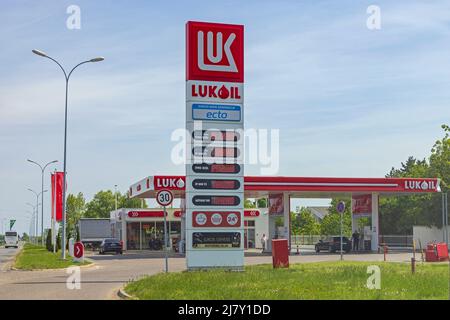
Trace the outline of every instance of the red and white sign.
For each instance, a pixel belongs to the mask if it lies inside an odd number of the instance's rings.
[[[235,25],[214,23],[198,22],[189,21],[186,25],[187,52],[186,77],[187,80],[202,80],[232,82],[244,82],[244,57],[243,53],[244,43],[244,29],[243,25]]]
[[[153,211],[129,211],[128,213],[128,217],[131,218],[160,218],[164,217],[164,211],[162,210],[155,210]],[[182,211],[178,210],[173,212],[173,214],[175,218],[180,218],[181,216],[181,212]]]
[[[185,188],[185,176],[155,176],[154,179],[154,190],[165,190],[163,189],[170,190],[184,190]]]
[[[260,211],[258,210],[244,210],[244,217],[259,217],[260,215]]]
[[[283,195],[282,193],[278,194],[270,194],[269,197],[269,214],[274,216],[278,215],[282,215],[284,214],[284,210]]]
[[[243,84],[241,83],[220,82],[202,81],[195,81],[191,80],[186,82],[186,97],[187,101],[221,102],[241,104],[243,103]]]
[[[239,211],[194,211],[192,216],[193,221],[192,222],[193,227],[203,227],[208,228],[223,227],[227,228],[228,227],[239,228],[241,225],[241,216]]]
[[[74,257],[77,259],[82,259],[84,255],[84,246],[82,242],[76,242],[74,245]]]
[[[363,216],[370,216],[372,212],[372,198],[371,194],[366,194],[368,195],[356,195],[352,196],[352,212],[354,215]]]
[[[173,200],[173,193],[168,190],[161,190],[157,192],[156,199],[159,205],[163,206],[167,206],[171,204]]]
[[[164,211],[162,210],[158,211],[129,211],[128,213],[128,217],[133,218],[155,218],[164,217]]]

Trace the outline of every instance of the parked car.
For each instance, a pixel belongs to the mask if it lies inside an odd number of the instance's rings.
[[[334,237],[330,237],[324,240],[319,240],[319,241],[315,246],[315,250],[318,254],[321,251],[327,251],[333,253],[339,251],[340,251],[340,239],[339,235]],[[346,237],[343,237],[343,250],[347,253],[351,251],[352,245],[351,241]]]
[[[99,254],[103,254],[109,252],[114,252],[117,254],[121,254],[123,253],[122,246],[121,242],[119,240],[115,239],[104,239],[100,245],[99,252]]]

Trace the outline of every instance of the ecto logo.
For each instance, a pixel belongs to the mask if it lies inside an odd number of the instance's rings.
[[[187,80],[203,80],[233,82],[243,82],[243,69],[244,65],[243,54],[243,25],[237,25],[197,22],[189,21],[186,26],[187,36]]]
[[[404,182],[404,186],[405,190],[427,191],[432,190],[437,190],[437,185],[435,181],[431,180],[428,181],[424,180],[405,180]]]

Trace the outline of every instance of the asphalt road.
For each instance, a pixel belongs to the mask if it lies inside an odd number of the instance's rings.
[[[8,248],[0,247],[0,271],[4,270],[4,267],[5,269],[7,263],[13,258],[16,253],[17,253],[18,249],[12,248]]]
[[[69,274],[64,270],[24,271],[9,271],[0,273],[0,299],[117,299],[117,290],[130,280],[146,275],[155,274],[164,271],[164,260],[161,254],[156,255],[146,252],[141,253],[135,252],[122,255],[106,255],[100,256],[95,254],[89,257],[96,262],[94,266],[81,268],[81,288],[71,290],[67,288],[66,283]],[[332,254],[324,253],[318,254],[306,253],[304,254],[290,256],[290,263],[297,263],[327,261],[339,261],[339,254]],[[245,265],[267,263],[272,263],[272,257],[255,252],[251,252],[246,254]],[[383,254],[346,254],[343,259],[357,261],[383,261]],[[185,259],[181,257],[170,257],[169,262],[169,268],[171,272],[185,270]],[[411,253],[394,253],[388,255],[388,261],[409,262]]]

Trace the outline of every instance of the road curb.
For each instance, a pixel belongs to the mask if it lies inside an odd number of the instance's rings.
[[[19,269],[14,267],[10,267],[9,270],[18,271],[28,272],[31,271],[50,271],[48,272],[64,270],[70,267],[77,266],[76,264],[70,266],[62,268],[44,269]],[[91,268],[97,266],[97,264],[93,262],[89,263],[91,264],[85,265],[81,265],[77,267],[84,269]]]
[[[117,295],[123,300],[134,300],[135,298],[127,293],[126,292],[123,287],[118,290]]]

